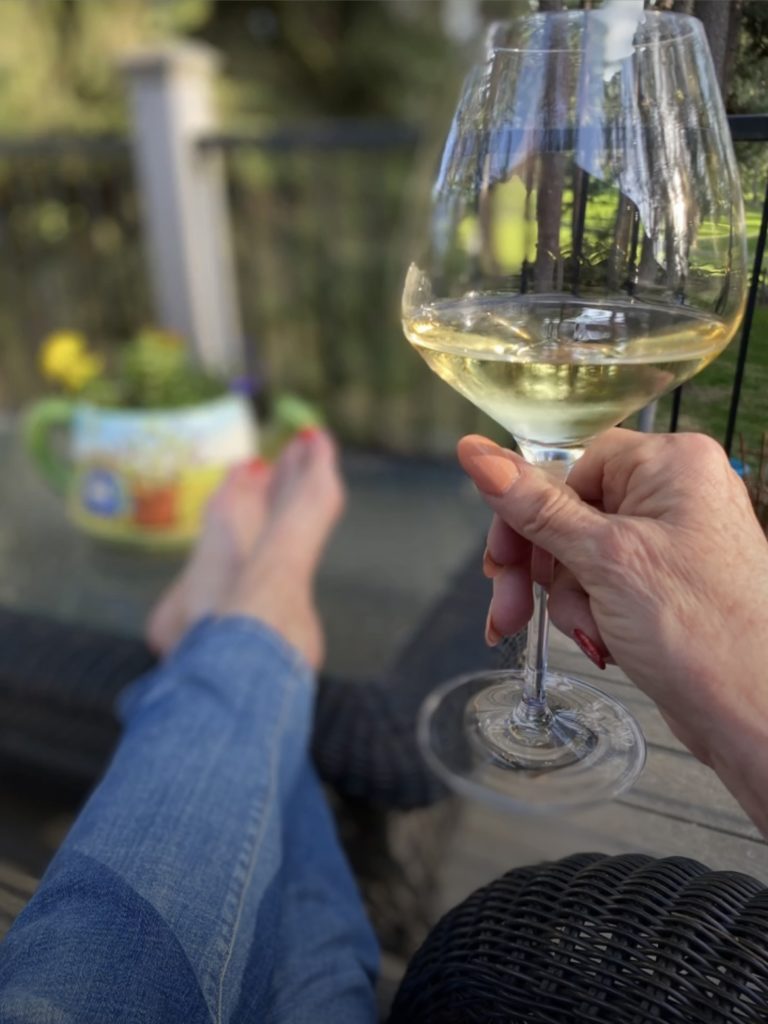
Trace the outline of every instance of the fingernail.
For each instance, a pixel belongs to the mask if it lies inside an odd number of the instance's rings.
[[[463,447],[463,463],[479,489],[489,495],[499,497],[505,494],[519,477],[520,471],[510,455],[501,447],[488,442],[484,443],[477,442]]]
[[[493,559],[486,547],[483,556],[482,565],[484,574],[486,578],[493,579],[502,571],[503,567]]]
[[[489,608],[486,621],[485,630],[485,639],[488,646],[495,647],[502,640],[502,636],[496,629],[493,623],[491,613],[491,609]]]
[[[606,662],[607,652],[579,628],[573,630],[573,638],[582,651],[596,666],[602,670],[606,669]]]

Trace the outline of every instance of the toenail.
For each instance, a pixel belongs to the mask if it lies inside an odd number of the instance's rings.
[[[297,432],[297,436],[303,440],[311,440],[321,434],[323,431],[320,426],[315,425],[313,426],[308,426],[301,429]]]
[[[269,463],[264,459],[259,457],[255,457],[244,463],[243,467],[248,474],[259,475],[269,469]]]

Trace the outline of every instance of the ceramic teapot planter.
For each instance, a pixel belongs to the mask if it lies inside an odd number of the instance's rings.
[[[204,505],[230,466],[253,457],[257,451],[257,432],[249,401],[241,395],[229,394],[197,404],[168,409],[129,409],[100,407],[80,400],[44,399],[28,410],[23,424],[27,448],[48,481],[63,495],[71,520],[84,531],[96,537],[154,547],[171,547],[186,544],[197,534]],[[53,432],[64,429],[69,434],[63,455],[53,442]]]

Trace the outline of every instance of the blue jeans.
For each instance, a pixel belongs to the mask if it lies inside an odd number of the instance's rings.
[[[195,1024],[199,1022],[267,1022],[361,1024],[377,1020],[374,989],[378,950],[307,752],[314,690],[311,672],[299,655],[266,626],[242,617],[201,622],[162,668],[132,686],[121,702],[125,731],[106,776],[90,798],[48,870],[38,890],[0,947],[0,1021],[4,1024]]]

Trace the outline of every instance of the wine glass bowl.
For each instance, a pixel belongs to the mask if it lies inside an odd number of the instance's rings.
[[[525,458],[562,478],[592,439],[697,373],[721,352],[736,332],[746,298],[746,251],[743,205],[728,127],[702,25],[688,16],[645,11],[626,3],[622,10],[536,14],[490,27],[482,57],[469,74],[448,134],[433,192],[426,251],[407,273],[402,308],[404,333],[433,371],[513,434]],[[449,783],[513,805],[570,805],[616,794],[632,782],[643,765],[643,738],[624,706],[577,680],[546,673],[546,592],[537,586],[525,669],[482,682],[466,677],[438,690],[425,707],[420,733],[428,758]]]
[[[410,268],[403,297],[403,320],[407,337],[436,372],[514,434],[528,458],[546,457],[537,445],[577,447],[703,369],[732,339],[743,310],[746,287],[745,233],[739,183],[723,109],[701,24],[686,16],[644,12],[631,42],[612,36],[599,12],[542,14],[491,27],[485,60],[470,73],[448,136],[434,190],[429,244],[423,260]]]

